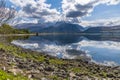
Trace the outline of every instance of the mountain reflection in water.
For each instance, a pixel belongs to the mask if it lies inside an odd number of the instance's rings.
[[[74,35],[45,35],[43,36],[30,36],[28,39],[24,40],[13,40],[12,43],[16,45],[20,46],[24,48],[33,50],[41,52],[46,52],[44,53],[48,54],[52,56],[55,56],[59,58],[72,59],[78,59],[82,57],[83,59],[96,62],[101,64],[114,65],[120,64],[120,41],[120,37],[116,37],[98,36],[92,36],[88,35],[84,36]]]

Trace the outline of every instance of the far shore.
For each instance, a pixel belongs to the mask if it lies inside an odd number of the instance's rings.
[[[31,34],[0,34],[0,36],[33,36],[37,34],[33,33]]]
[[[25,34],[0,34],[0,36],[38,36],[51,35],[72,35],[85,36],[96,36],[109,37],[120,37],[120,35],[116,33],[29,33]]]

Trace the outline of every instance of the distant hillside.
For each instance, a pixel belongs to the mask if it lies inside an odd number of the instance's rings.
[[[42,29],[44,25],[38,24],[29,23],[25,23],[23,24],[19,24],[15,26],[15,28],[20,29],[27,29],[31,32],[38,32]]]
[[[71,33],[80,32],[85,29],[83,27],[76,24],[69,23],[65,22],[58,22],[56,23],[47,23],[43,24],[39,23],[37,24],[29,23],[19,24],[15,26],[15,28],[20,29],[27,29],[31,32],[46,32],[51,33],[55,32],[58,33],[56,32],[60,33],[64,33],[62,32],[67,33]]]
[[[2,24],[4,25],[0,26],[0,34],[22,34],[29,33],[29,31],[25,29],[16,29],[6,24]]]
[[[32,23],[24,23],[22,24],[18,24],[14,26],[15,28],[20,29],[27,29],[31,32],[40,32],[41,29],[48,27],[54,24],[50,23],[43,24],[39,23],[36,24]]]
[[[53,33],[78,33],[84,30],[84,28],[83,27],[76,24],[69,23],[61,22],[57,22],[55,25],[45,28],[44,27],[41,31],[40,29],[40,32]]]
[[[86,33],[96,33],[109,32],[120,32],[120,26],[119,25],[117,26],[109,26],[111,27],[106,26],[96,27],[91,27],[84,31]]]
[[[15,26],[15,28],[20,29],[27,29],[31,32],[38,32],[53,33],[77,33],[81,32],[90,33],[95,33],[110,32],[120,32],[120,26],[119,25],[117,26],[105,26],[91,27],[84,28],[81,26],[77,24],[73,24],[68,22],[64,22],[60,21],[62,22],[51,23],[47,23],[43,24],[39,23],[37,24],[29,23],[19,24]]]

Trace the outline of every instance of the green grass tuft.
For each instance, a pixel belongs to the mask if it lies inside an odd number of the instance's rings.
[[[61,65],[67,63],[65,61],[58,59],[51,59],[48,61],[52,64],[54,64]]]
[[[20,75],[15,76],[12,74],[8,73],[4,72],[6,71],[0,70],[0,80],[30,80],[28,78]]]
[[[75,73],[80,73],[82,71],[81,68],[76,67],[74,68],[69,69]]]

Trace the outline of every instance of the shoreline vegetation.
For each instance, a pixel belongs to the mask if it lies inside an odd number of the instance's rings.
[[[4,34],[2,35],[7,34],[29,34],[30,32],[26,29],[17,29],[13,28],[10,26],[6,24],[2,24],[0,27],[0,34]]]
[[[1,31],[6,30],[3,34],[0,33],[3,36],[0,36],[0,80],[104,80],[119,80],[120,78],[120,66],[117,66],[113,67],[100,65],[86,61],[83,60],[82,57],[78,59],[69,60],[65,59],[60,59],[50,56],[43,54],[45,53],[40,53],[35,51],[27,50],[29,49],[24,49],[18,46],[16,46],[10,43],[13,40],[18,38],[16,38],[18,35],[22,37],[24,38],[21,38],[24,39],[31,34],[26,31],[22,30],[22,34],[15,31],[17,29],[11,29],[9,30],[14,32],[9,32],[9,34],[7,33],[9,29],[8,30],[8,26],[7,29],[0,29]],[[29,34],[25,37],[22,36],[24,36],[26,35],[24,34]],[[12,33],[15,32],[14,34]],[[31,35],[33,35],[32,33]]]

